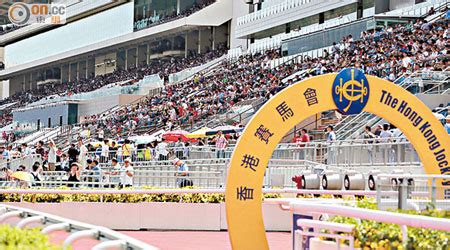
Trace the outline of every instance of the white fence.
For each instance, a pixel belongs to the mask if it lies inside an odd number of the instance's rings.
[[[156,248],[133,238],[104,227],[96,226],[64,218],[57,216],[28,209],[15,207],[7,205],[0,205],[0,223],[6,223],[13,218],[20,218],[16,225],[17,228],[24,228],[31,224],[35,224],[38,223],[45,226],[41,231],[42,234],[49,234],[58,231],[64,231],[69,232],[69,236],[64,240],[63,245],[64,249],[68,248],[76,241],[80,239],[88,238],[101,241],[91,249],[97,250],[115,248],[113,249],[156,250]]]
[[[397,213],[344,206],[322,202],[300,201],[293,201],[286,205],[286,202],[279,202],[280,206],[284,209],[288,208],[294,214],[334,215],[367,220],[392,224],[396,224],[401,226],[403,234],[403,243],[406,243],[408,231],[406,227],[414,227],[418,228],[442,230],[450,233],[450,220],[448,219],[430,217]],[[315,230],[309,234],[304,234],[310,230],[296,230],[294,233],[294,249],[303,249],[305,239],[317,247],[318,243],[305,238],[302,236],[312,236],[319,237],[324,235],[318,230],[329,230],[335,237],[332,238],[339,238],[339,232],[343,232],[349,237],[352,228],[344,227],[348,224],[341,224],[326,222],[310,221],[309,223],[305,220],[300,219],[294,222],[300,227],[312,228]],[[334,245],[333,249],[339,249],[339,247],[344,247],[341,249],[354,249],[352,245],[353,239],[350,239],[350,246],[343,246],[339,243]],[[278,203],[275,199],[272,203]],[[320,245],[322,248],[328,245]],[[320,239],[312,238],[316,241]]]

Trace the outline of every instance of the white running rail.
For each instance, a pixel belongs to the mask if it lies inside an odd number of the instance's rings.
[[[117,249],[150,250],[157,250],[157,248],[128,236],[104,227],[97,226],[68,219],[57,216],[28,209],[5,205],[0,205],[0,223],[4,223],[11,218],[23,218],[15,226],[19,228],[23,228],[30,224],[39,223],[45,226],[40,233],[47,234],[57,231],[68,231],[70,234],[65,240],[63,244],[64,250],[76,241],[80,239],[87,238],[97,239],[102,241],[92,248],[95,249],[108,249],[112,248]]]

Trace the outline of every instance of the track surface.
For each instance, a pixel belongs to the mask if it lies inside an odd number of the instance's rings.
[[[157,247],[162,250],[230,250],[231,248],[227,232],[216,232],[194,231],[122,231],[120,232]],[[267,233],[270,249],[282,250],[291,249],[290,245],[291,239],[290,233],[279,233]],[[90,249],[99,242],[96,241],[83,239],[76,242],[73,246],[73,250],[79,250]],[[52,242],[56,243],[60,243],[67,237],[67,233],[59,232],[51,235]]]

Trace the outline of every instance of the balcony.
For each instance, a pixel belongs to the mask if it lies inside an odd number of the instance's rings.
[[[273,5],[263,9],[238,18],[237,23],[236,34],[238,38],[244,38],[252,34],[276,27],[282,25],[330,10],[345,6],[357,2],[357,0],[314,0],[316,1],[308,0],[286,0],[281,3],[276,5]]]

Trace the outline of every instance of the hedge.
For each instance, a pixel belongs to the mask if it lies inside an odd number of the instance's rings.
[[[199,203],[221,203],[225,202],[225,194],[209,193],[211,194],[192,193],[194,194],[106,194],[102,195],[84,194],[26,194],[22,195],[18,194],[0,194],[0,202],[20,202],[22,197],[22,201],[36,203],[42,202],[50,203],[73,202],[99,202],[102,200],[103,202],[122,203],[156,202],[166,202]],[[264,194],[262,198],[280,198],[280,194]],[[143,189],[155,189],[151,187],[146,187]]]
[[[361,220],[353,218],[349,218],[340,216],[336,216],[331,219],[332,222],[351,224],[356,225],[353,235],[355,238],[355,248],[368,249],[387,250],[420,249],[445,250],[450,249],[449,243],[450,235],[448,232],[435,230],[408,227],[408,235],[407,244],[403,246],[403,236],[400,226],[395,224],[381,223],[368,220]],[[429,208],[420,212],[408,210],[396,212],[418,215],[427,216],[438,218],[450,218],[450,211],[441,211],[437,210],[430,206]],[[358,207],[369,209],[376,209],[376,204],[366,199],[364,199],[357,202]]]
[[[41,233],[40,228],[36,228],[28,229],[30,228],[21,229],[7,225],[0,225],[0,249],[23,250],[27,250],[31,249],[38,250],[55,250],[64,249],[60,246],[54,245],[50,243],[48,236]]]

